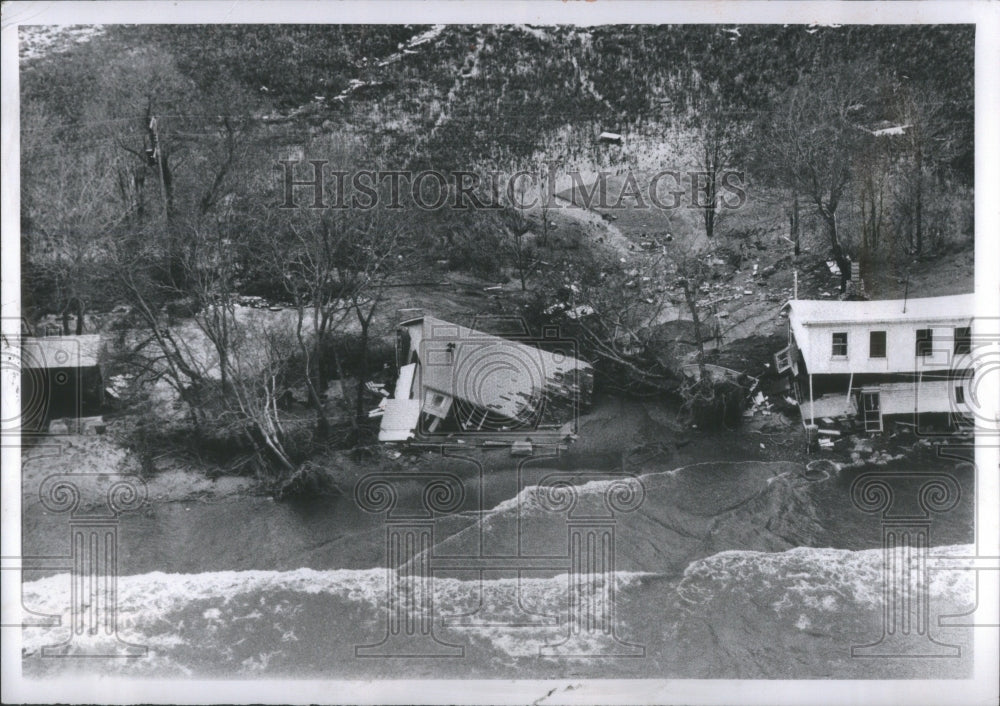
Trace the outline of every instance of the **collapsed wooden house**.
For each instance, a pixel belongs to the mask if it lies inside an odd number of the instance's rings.
[[[379,439],[388,443],[445,436],[533,436],[564,436],[574,432],[577,413],[589,404],[593,378],[591,365],[578,359],[571,343],[554,336],[531,339],[523,335],[507,338],[420,314],[401,322],[397,330],[397,365],[399,372],[392,397],[384,400]]]
[[[875,301],[791,300],[789,313],[788,346],[774,355],[777,371],[790,373],[803,421],[811,424],[820,418],[851,417],[867,432],[882,431],[884,417],[904,418],[918,424],[921,416],[944,415],[948,424],[957,424],[970,413],[966,399],[972,373],[971,350],[973,294],[929,298]]]

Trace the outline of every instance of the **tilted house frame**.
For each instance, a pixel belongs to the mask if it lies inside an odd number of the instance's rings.
[[[496,434],[560,434],[571,431],[564,424],[573,422],[581,406],[587,404],[592,386],[592,369],[589,364],[576,358],[571,346],[561,349],[558,344],[547,350],[531,344],[532,340],[512,340],[428,316],[420,316],[402,322],[397,329],[397,360],[399,374],[392,397],[385,401],[379,436],[380,441],[405,441],[421,436],[448,433],[459,435]]]
[[[789,346],[774,356],[778,371],[791,373],[804,423],[827,417],[855,416],[867,431],[882,431],[884,416],[910,416],[940,414],[961,418],[969,413],[965,397],[972,372],[970,353],[974,294],[915,299],[872,301],[791,300],[789,315]]]

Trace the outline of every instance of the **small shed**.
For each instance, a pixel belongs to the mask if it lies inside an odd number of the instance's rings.
[[[45,430],[52,419],[77,418],[101,414],[104,406],[104,384],[98,358],[101,342],[99,334],[74,336],[28,337],[21,339],[20,353],[21,369],[21,428],[26,431]]]
[[[620,134],[609,132],[602,132],[597,139],[601,142],[608,144],[615,144],[619,145],[623,144],[623,136]]]

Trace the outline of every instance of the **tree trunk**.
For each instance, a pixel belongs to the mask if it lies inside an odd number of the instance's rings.
[[[227,391],[228,381],[228,374],[227,370],[229,361],[228,356],[229,351],[228,330],[228,311],[223,308],[219,331],[219,336],[218,349],[220,361],[220,382],[223,392]]]
[[[325,358],[325,350],[324,346],[326,342],[329,325],[329,314],[325,311],[321,311],[320,316],[320,323],[318,328],[315,333],[314,353],[317,375],[317,388],[319,393],[322,394],[326,392],[329,386],[329,373],[327,369]]]
[[[840,269],[841,273],[841,292],[846,291],[846,286],[850,276],[850,260],[843,250],[839,238],[835,211],[824,210],[821,213],[827,228],[830,241],[832,254]]]
[[[681,281],[686,303],[692,316],[695,339],[698,350],[698,363],[701,376],[705,377],[704,356],[704,341],[702,333],[701,322],[690,280],[684,277]]]
[[[543,202],[541,206],[542,229],[541,246],[546,248],[548,245],[548,235],[549,227],[547,211],[548,211],[547,204]]]
[[[362,317],[359,310],[358,317],[361,327],[361,334],[360,338],[361,348],[361,357],[360,368],[356,388],[355,413],[358,423],[360,423],[365,419],[364,408],[364,397],[365,383],[368,376],[368,362],[367,357],[368,349],[369,331],[371,320],[371,313],[366,317]]]
[[[516,240],[516,263],[518,271],[519,279],[521,285],[522,291],[526,291],[526,266],[524,258],[525,258],[523,247],[523,234],[515,236]]]
[[[794,245],[794,254],[796,257],[800,255],[800,235],[799,212],[799,203],[798,196],[796,193],[793,198],[793,204],[790,219],[790,228],[791,232],[790,236]]]
[[[329,434],[330,425],[324,409],[322,400],[314,382],[314,371],[318,366],[318,359],[310,355],[309,348],[302,333],[302,321],[304,314],[304,306],[300,302],[296,330],[296,336],[304,361],[304,373],[309,403],[316,414],[316,433],[321,437],[325,437]],[[313,348],[317,349],[317,344],[314,343]]]
[[[76,305],[76,310],[77,314],[76,319],[76,335],[79,336],[83,334],[84,330],[84,313],[85,309],[82,301],[79,297],[75,299]]]
[[[75,313],[75,335],[82,335],[84,330],[84,307],[82,301],[79,297],[70,297],[61,313],[62,332],[65,337],[71,335],[70,322],[70,314],[71,308]]]
[[[703,214],[706,236],[710,241],[714,234],[714,228],[716,217],[717,183],[717,176],[719,168],[720,154],[720,146],[717,142],[705,148],[705,163],[707,180],[706,189],[706,205]]]
[[[915,225],[916,235],[915,250],[918,255],[922,252],[923,242],[922,215],[922,183],[923,179],[922,170],[922,153],[918,148],[916,156],[916,192],[915,215]]]

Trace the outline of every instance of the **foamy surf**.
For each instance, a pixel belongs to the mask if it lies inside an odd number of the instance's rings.
[[[421,604],[419,587],[402,588],[399,598],[433,625],[433,640],[465,651],[454,659],[364,659],[357,656],[355,648],[382,644],[388,629],[387,589],[397,574],[383,569],[349,570],[231,571],[184,574],[150,573],[119,578],[118,624],[121,640],[149,648],[146,657],[100,661],[100,671],[127,675],[220,677],[302,675],[355,678],[405,675],[555,678],[583,669],[605,676],[767,677],[865,676],[859,660],[851,659],[850,647],[877,639],[882,615],[882,551],[797,548],[782,552],[724,551],[692,562],[679,580],[642,572],[616,573],[612,614],[600,630],[586,627],[568,654],[551,649],[566,640],[573,624],[571,576],[490,575],[434,576],[432,601]],[[931,571],[928,584],[933,626],[940,614],[958,614],[974,605],[974,576],[969,571]],[[66,628],[24,628],[24,673],[38,675],[93,670],[95,661],[41,658],[41,648],[66,639]],[[59,614],[68,625],[69,576],[65,574],[23,584],[24,605],[39,612]],[[915,667],[905,660],[878,664],[883,676],[908,675]],[[957,557],[972,555],[973,546],[932,547],[931,555]],[[949,674],[962,674],[969,660],[934,663]],[[597,575],[580,577],[596,593],[604,593],[603,579]],[[968,636],[954,628],[941,639],[959,643]],[[642,659],[619,659],[616,650]]]
[[[750,478],[750,482],[761,488],[767,486],[777,478],[796,474],[805,468],[801,464],[782,461],[769,462],[763,461],[739,461],[731,462],[709,461],[695,463],[668,470],[635,475],[617,474],[613,472],[592,472],[606,477],[577,484],[572,490],[578,502],[603,501],[605,494],[623,483],[638,483],[643,491],[653,491],[681,476],[703,473],[724,473],[727,481],[746,473]],[[552,513],[552,491],[537,485],[527,485],[513,497],[504,500],[486,511],[487,515],[521,511],[522,514]],[[585,471],[570,472],[555,472],[555,476],[585,478],[589,474]],[[759,472],[761,479],[752,478]]]
[[[880,607],[883,599],[883,549],[852,551],[828,548],[811,548],[799,547],[778,553],[736,550],[721,552],[692,563],[685,571],[677,590],[679,596],[690,604],[705,604],[718,596],[722,587],[736,583],[750,584],[763,593],[782,588],[782,597],[771,605],[776,612],[794,603],[812,609],[837,612],[848,606],[855,608]],[[974,575],[968,571],[928,571],[927,590],[930,596],[953,601],[968,602],[975,596]],[[964,557],[975,554],[974,545],[945,546],[930,549],[931,556]]]
[[[118,636],[126,642],[149,647],[149,655],[136,659],[109,660],[112,668],[129,673],[194,673],[199,670],[189,662],[192,653],[207,650],[214,660],[241,673],[267,672],[271,666],[286,662],[286,647],[300,640],[305,622],[316,628],[315,614],[330,620],[329,639],[341,649],[373,642],[384,629],[389,588],[396,580],[396,572],[384,569],[318,571],[304,568],[291,571],[229,571],[188,574],[153,573],[119,577],[117,609]],[[402,588],[400,601],[409,602],[418,620],[424,612],[422,605],[433,606],[428,616],[443,630],[450,630],[512,657],[538,656],[538,646],[557,639],[564,630],[571,576],[563,574],[544,578],[510,576],[485,580],[436,577],[432,581],[433,602],[421,604],[418,588]],[[23,584],[23,602],[34,611],[61,616],[63,625],[70,625],[70,575],[61,574]],[[23,632],[23,654],[27,657],[38,655],[42,647],[60,642],[69,634],[64,628],[26,628]],[[636,584],[645,573],[616,573],[615,590],[620,591]],[[265,642],[270,648],[243,657],[239,646]],[[605,581],[600,575],[576,577],[599,591]],[[524,621],[538,623],[537,630]]]

